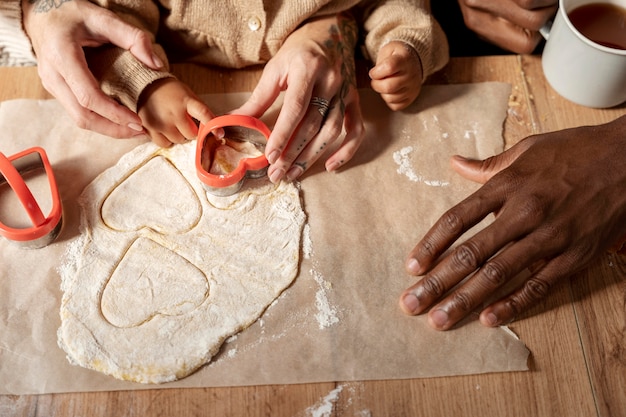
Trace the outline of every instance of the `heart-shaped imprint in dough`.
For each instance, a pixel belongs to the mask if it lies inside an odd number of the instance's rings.
[[[130,247],[108,281],[102,294],[101,307],[103,315],[113,326],[125,328],[139,326],[158,315],[174,316],[189,313],[203,303],[209,292],[209,284],[203,272],[180,255],[147,238],[137,238]]]
[[[148,143],[131,151],[87,186],[81,195],[81,234],[67,254],[68,267],[62,273],[61,327],[58,332],[58,342],[71,362],[121,379],[145,383],[161,383],[183,378],[209,362],[227,338],[254,323],[293,281],[298,274],[301,236],[305,219],[297,187],[284,181],[275,186],[265,178],[248,182],[236,196],[224,197],[208,196],[195,171],[193,142],[164,149]]]
[[[107,226],[117,231],[136,231],[146,227],[164,234],[174,234],[188,232],[198,223],[201,211],[201,205],[190,184],[172,164],[165,158],[161,156],[155,156],[139,167],[133,172],[120,184],[115,187],[103,202],[101,211],[102,219]],[[156,183],[160,184],[160,188],[148,188],[146,184]]]

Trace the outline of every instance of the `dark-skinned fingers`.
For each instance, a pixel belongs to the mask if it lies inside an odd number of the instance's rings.
[[[400,303],[403,310],[410,314],[418,314],[430,307],[452,288],[472,274],[488,260],[494,257],[501,260],[500,264],[492,264],[483,271],[483,280],[489,281],[488,277],[498,277],[499,265],[509,265],[503,273],[516,273],[542,258],[558,252],[566,243],[567,236],[559,232],[559,228],[544,226],[527,236],[544,221],[543,205],[541,198],[526,198],[523,203],[517,203],[515,199],[507,201],[500,216],[491,224],[460,245],[440,260],[421,281],[403,293]],[[456,292],[457,302],[461,307],[449,306],[445,309],[441,308],[445,303],[431,313],[431,321],[436,328],[444,329],[448,328],[470,311],[480,302],[484,301],[485,288],[468,293]],[[428,233],[418,250],[428,251],[426,261],[435,262],[442,247],[435,236],[433,241],[429,241]],[[448,236],[459,235],[467,228],[461,219],[463,214],[455,214],[454,228],[448,220],[447,236],[439,237],[441,242],[445,242]],[[503,185],[497,185],[498,180],[491,183],[497,190],[493,195],[506,194],[510,184],[515,185],[515,181],[506,180]],[[469,206],[458,213],[467,213],[473,207]],[[419,262],[419,256],[423,253],[417,252],[415,262]],[[537,248],[547,251],[540,255]],[[482,190],[488,191],[490,187],[485,185]],[[417,266],[430,267],[429,263]],[[500,178],[510,175],[501,173]],[[501,281],[496,286],[502,285]]]
[[[525,9],[530,10],[548,7],[554,7],[558,4],[558,0],[513,0],[517,5]]]
[[[451,165],[455,171],[465,178],[480,183],[485,183],[498,173],[509,167],[515,160],[533,145],[538,140],[538,136],[531,136],[519,142],[509,149],[501,153],[483,160],[478,160],[468,159],[458,155],[451,158]]]
[[[537,261],[531,264],[528,268],[528,269],[531,274],[535,274],[536,273],[546,266],[548,262],[548,260],[544,258]]]
[[[444,213],[436,222],[410,253],[405,264],[407,271],[414,275],[421,275],[431,269],[437,259],[464,233],[491,213],[500,209],[503,201],[499,192],[493,192],[492,187],[485,186],[458,204]]]
[[[557,258],[548,263],[541,270],[534,274],[517,290],[505,298],[492,304],[483,310],[480,315],[480,321],[483,325],[492,327],[504,324],[510,323],[522,313],[548,295],[551,288],[559,279],[566,275],[562,271],[561,261]]]
[[[464,14],[466,25],[480,37],[504,49],[517,53],[531,53],[535,48],[541,39],[541,35],[538,33],[517,25],[497,15],[474,10]]]
[[[531,271],[532,275],[515,292],[485,308],[480,315],[480,322],[487,326],[495,326],[510,323],[525,311],[546,297],[550,291],[562,278],[570,276],[585,267],[591,259],[588,255],[584,246],[576,246],[559,254],[548,261],[544,262],[539,270]],[[532,266],[537,269],[543,263],[538,259]]]
[[[510,1],[494,0],[463,0],[460,3],[467,26],[475,30],[482,23],[486,23],[480,21],[478,15],[489,15],[493,17],[502,19],[522,28],[533,30],[538,30],[548,19],[554,15],[557,5],[555,1],[541,2],[521,0]]]
[[[466,317],[479,306],[489,300],[497,290],[524,271],[528,266],[536,263],[545,256],[535,237],[523,239],[508,246],[497,255],[490,259],[473,275],[464,283],[456,289],[442,301],[432,308],[429,314],[429,324],[434,328],[440,330],[447,330]]]
[[[482,250],[476,246],[476,241],[468,241],[459,246],[419,282],[405,291],[401,296],[400,303],[402,310],[409,314],[415,315],[423,312],[440,299],[443,295],[460,282],[467,276],[475,271],[482,261],[480,253]]]
[[[482,267],[478,273],[478,281],[495,282],[495,285],[487,285],[479,289],[474,289],[476,284],[470,285],[470,294],[477,294],[467,299],[476,299],[475,303],[482,302],[481,297],[485,291],[492,290],[504,282],[497,280],[499,271],[504,271],[506,277],[509,270],[519,271],[524,268],[527,264],[518,265],[513,256],[519,256],[522,260],[529,253],[534,253],[536,246],[517,245],[522,247],[521,251],[511,249],[510,242],[515,242],[529,232],[528,224],[515,218],[516,213],[512,211],[508,218],[503,217],[477,233],[474,237],[462,243],[447,255],[418,283],[404,292],[401,298],[401,304],[404,311],[410,314],[418,314],[424,311],[439,300],[444,294]],[[461,318],[475,307],[474,303],[464,304],[460,299],[461,306],[466,305],[471,309],[466,311],[462,308],[457,312],[456,307],[452,306],[452,315]],[[512,266],[508,268],[497,267],[501,264]],[[441,306],[451,302],[447,299]],[[475,281],[476,275],[468,281]],[[498,257],[487,262],[499,253]],[[494,259],[501,259],[500,264]],[[500,226],[507,223],[507,227]],[[457,289],[457,295],[461,294]]]

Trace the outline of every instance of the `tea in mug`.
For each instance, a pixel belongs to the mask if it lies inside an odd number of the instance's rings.
[[[592,3],[577,7],[568,14],[570,21],[579,32],[592,41],[599,44],[610,48],[617,49],[626,50],[626,8],[617,5],[604,3]]]

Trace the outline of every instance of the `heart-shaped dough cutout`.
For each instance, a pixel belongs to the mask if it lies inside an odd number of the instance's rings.
[[[120,231],[136,231],[146,227],[163,234],[175,234],[187,232],[197,224],[201,216],[202,208],[197,196],[188,182],[178,169],[162,156],[155,156],[132,172],[127,178],[112,190],[103,203],[101,211],[102,220],[110,228]]]
[[[292,183],[282,182],[276,185],[264,179],[218,206],[208,201],[192,164],[194,142],[161,149],[150,143],[137,148],[121,158],[117,165],[99,175],[81,194],[81,236],[67,261],[76,268],[67,268],[62,275],[61,326],[58,333],[58,342],[72,363],[126,380],[147,383],[162,383],[185,377],[210,361],[227,338],[247,328],[291,285],[298,273],[301,236],[305,219],[298,190]],[[120,232],[102,222],[116,215],[113,202],[125,203],[118,228],[157,222],[165,204],[153,195],[168,198],[171,191],[179,200],[187,191],[178,180],[173,187],[172,178],[181,175],[197,194],[194,199],[185,198],[186,203],[198,201],[202,209],[188,207],[199,215],[198,223],[185,233],[163,234],[150,227]],[[120,190],[133,194],[141,187],[148,187],[145,205],[135,196],[123,195]],[[107,211],[101,208],[108,198]],[[169,225],[169,230],[184,230]]]
[[[147,238],[138,238],[133,243],[114,271],[102,292],[101,310],[108,322],[117,327],[126,328],[139,326],[158,315],[173,316],[185,314],[194,310],[207,299],[209,291],[209,285],[204,273],[180,255]]]

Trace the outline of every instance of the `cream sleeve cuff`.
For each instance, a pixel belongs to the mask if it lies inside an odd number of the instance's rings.
[[[145,66],[134,57],[130,52],[114,46],[99,47],[88,55],[88,61],[94,75],[100,82],[102,90],[108,95],[135,112],[137,111],[137,105],[141,94],[148,85],[160,79],[174,77],[169,71],[167,58],[162,48],[158,44],[153,44],[153,50],[165,64],[165,68],[161,71],[155,71]]]
[[[5,1],[0,1],[0,65],[5,66],[13,66],[36,65],[36,59],[30,41],[23,28],[22,19],[21,0],[7,0]]]

